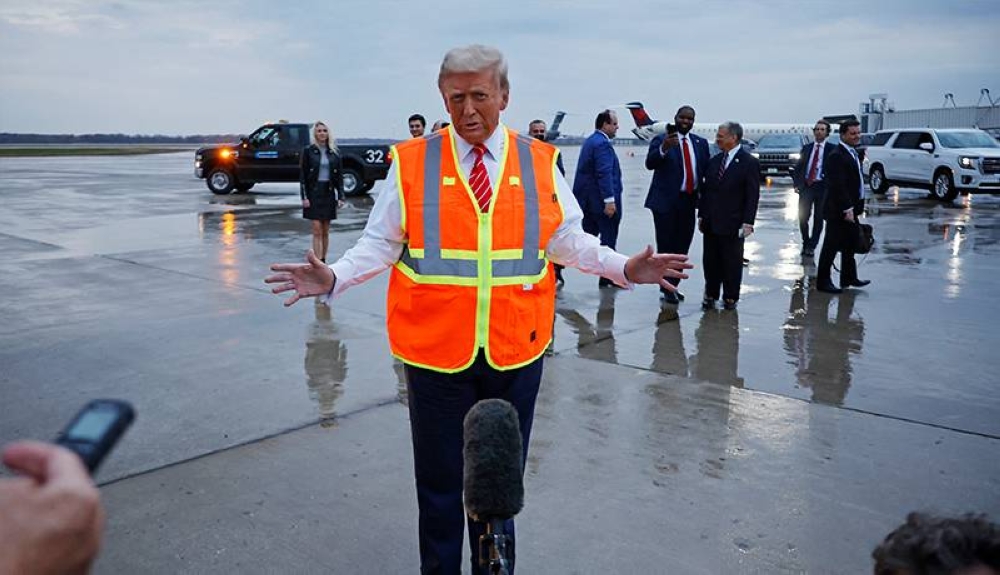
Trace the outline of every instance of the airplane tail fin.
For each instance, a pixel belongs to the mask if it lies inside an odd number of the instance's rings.
[[[645,110],[642,103],[637,101],[627,103],[625,106],[630,112],[637,127],[649,126],[655,122],[653,121]]]
[[[557,111],[551,125],[546,133],[546,141],[552,142],[559,138],[560,134],[559,127],[566,114],[564,111]]]

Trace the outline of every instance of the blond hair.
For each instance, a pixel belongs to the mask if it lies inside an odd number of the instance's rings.
[[[327,124],[322,121],[316,121],[312,126],[310,133],[310,143],[319,146],[319,144],[316,138],[316,130],[318,126],[326,127],[328,131],[328,138],[327,145],[333,153],[338,153],[338,147],[334,138],[332,131]]]

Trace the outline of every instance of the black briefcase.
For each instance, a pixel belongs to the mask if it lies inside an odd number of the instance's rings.
[[[860,254],[868,254],[874,244],[873,227],[869,224],[854,222],[851,226],[846,239],[847,245],[846,247],[855,253]]]

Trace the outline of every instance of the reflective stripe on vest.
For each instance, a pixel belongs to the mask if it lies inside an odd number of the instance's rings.
[[[438,134],[427,138],[424,162],[424,205],[423,216],[424,246],[422,250],[411,250],[406,244],[398,264],[407,268],[404,272],[415,281],[421,282],[421,276],[432,283],[472,285],[468,280],[478,277],[478,263],[473,252],[470,258],[447,257],[442,251],[440,233],[441,218],[440,209],[440,169],[443,138]],[[498,283],[532,283],[544,271],[546,264],[544,250],[539,249],[540,237],[540,220],[537,188],[530,146],[532,140],[520,135],[513,141],[518,149],[519,164],[521,175],[520,181],[524,192],[524,233],[521,250],[503,250],[491,252],[490,256],[492,277],[498,279]]]

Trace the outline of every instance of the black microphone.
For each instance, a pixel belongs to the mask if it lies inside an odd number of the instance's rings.
[[[485,535],[480,536],[478,544],[479,566],[487,569],[489,573],[505,575],[512,571],[514,562],[514,541],[504,533],[504,522],[522,510],[524,497],[522,458],[522,439],[516,410],[509,402],[499,399],[488,399],[477,402],[470,410],[464,419],[464,498],[466,511],[472,519],[486,523]]]
[[[464,420],[464,499],[467,513],[476,521],[505,520],[517,514],[523,508],[524,496],[522,457],[522,442],[517,411],[509,402],[501,399],[488,399],[477,402],[470,410]]]

